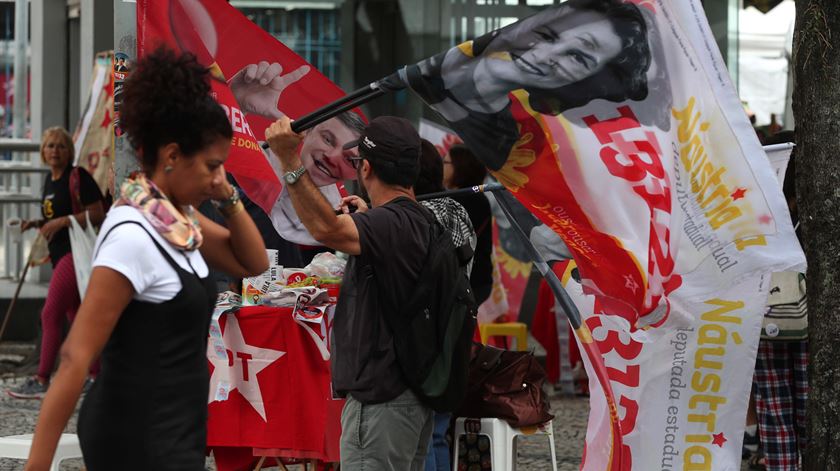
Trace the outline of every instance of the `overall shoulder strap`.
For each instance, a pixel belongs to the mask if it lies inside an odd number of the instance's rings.
[[[102,241],[97,249],[97,253],[93,254],[95,259],[99,249],[114,229],[123,225],[130,224],[136,225],[146,232],[149,237],[159,251],[171,266],[177,270],[180,266],[173,259],[168,252],[155,238],[142,224],[136,221],[123,221],[116,224],[109,229],[102,238]]]
[[[69,180],[69,192],[71,200],[72,210],[74,214],[82,212],[84,208],[81,199],[80,178],[81,180],[79,167],[73,167],[70,173]]]

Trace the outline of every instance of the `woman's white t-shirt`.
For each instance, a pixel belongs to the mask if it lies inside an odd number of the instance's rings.
[[[156,303],[161,303],[172,299],[180,292],[182,285],[176,271],[164,257],[148,235],[151,234],[181,268],[188,272],[193,272],[201,278],[208,276],[209,270],[203,258],[198,250],[182,251],[175,248],[160,235],[137,209],[129,206],[120,206],[110,210],[101,228],[94,250],[93,267],[101,266],[113,269],[127,278],[135,290],[134,300]],[[134,224],[123,224],[111,231],[112,227],[124,221],[134,221],[140,223],[149,233]]]

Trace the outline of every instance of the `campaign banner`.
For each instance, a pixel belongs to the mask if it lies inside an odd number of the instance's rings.
[[[603,355],[613,393],[617,399],[623,442],[620,467],[615,466],[615,457],[610,446],[610,418],[601,384],[590,379],[590,415],[581,470],[646,470],[736,471],[741,469],[741,449],[754,365],[765,304],[769,278],[756,277],[682,307],[697,314],[697,323],[671,330],[655,342],[644,343],[633,340],[611,316],[602,316],[602,307],[595,296],[585,295],[583,287],[574,279],[575,262],[568,261],[557,264],[555,270],[581,313]],[[583,359],[590,378],[594,378],[593,366],[585,355]]]
[[[706,321],[737,334],[724,345],[709,347],[744,354],[729,357],[728,371],[750,376],[756,335],[726,326],[736,314],[742,325],[758,325],[761,316],[752,297],[762,274],[780,271],[804,271],[805,259],[794,232],[787,206],[768,160],[746,116],[707,21],[700,0],[570,0],[398,71],[402,81],[444,118],[463,141],[543,226],[524,224],[533,243],[536,230],[548,260],[560,260],[568,251],[574,258],[583,293],[597,301],[597,321],[618,328],[622,341],[645,342],[658,349],[681,332],[689,343]],[[633,437],[651,441],[660,432],[647,425],[635,428],[636,410],[615,387],[614,376],[619,373],[635,384],[635,369],[617,371],[604,368],[612,351],[591,336],[588,322],[575,332],[600,387],[593,395],[593,410],[609,415],[609,428],[590,429],[585,462],[595,463],[593,456],[606,457],[606,469],[657,469],[663,463],[636,465],[630,454]],[[728,469],[724,467],[705,468],[707,451],[714,458],[722,455],[702,444],[702,457],[682,448],[683,469]],[[709,415],[723,405],[703,405],[696,401],[687,405],[692,415]],[[720,433],[734,444],[739,438],[709,422],[707,437]],[[719,312],[718,301],[744,307]],[[719,387],[701,377],[698,389]],[[693,426],[682,427],[701,439]],[[732,399],[728,405],[736,409],[740,403]],[[546,232],[558,235],[552,244]]]
[[[609,313],[625,320],[627,330],[647,338],[672,318],[672,326],[691,324],[695,315],[677,310],[674,300],[697,299],[757,274],[803,267],[804,257],[793,233],[787,208],[767,160],[743,110],[715,43],[699,1],[571,0],[399,71],[404,82],[445,118],[459,136],[523,205],[560,236],[577,261],[586,291],[598,297]]]
[[[112,72],[117,68],[112,51],[97,54],[95,59],[90,87],[86,106],[74,132],[73,138],[75,146],[75,165],[85,168],[93,177],[103,194],[108,190],[114,195],[112,171],[114,159],[113,141],[114,123],[114,77]]]
[[[275,156],[262,150],[259,143],[264,140],[264,131],[270,124],[283,115],[296,119],[343,96],[344,92],[314,67],[271,35],[257,26],[225,0],[173,0],[165,2],[137,0],[138,55],[142,56],[160,46],[193,53],[211,72],[214,97],[228,114],[234,133],[229,157],[225,165],[226,170],[234,176],[249,198],[259,205],[271,218],[278,232],[284,239],[301,244],[319,245],[305,230],[282,187],[279,165]],[[360,115],[350,113],[357,117],[333,118],[311,129],[300,148],[301,158],[314,182],[331,202],[337,203],[343,190],[343,181],[356,179],[356,174],[351,162],[343,156],[342,145],[357,138],[363,125]]]

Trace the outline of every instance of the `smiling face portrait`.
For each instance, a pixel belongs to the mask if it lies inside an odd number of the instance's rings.
[[[534,29],[518,37],[516,42],[506,53],[489,54],[485,60],[485,70],[493,79],[506,82],[510,88],[555,88],[573,83],[595,74],[613,59],[619,55],[622,49],[622,41],[610,20],[602,13],[575,9],[572,13],[562,16],[555,21],[535,25]]]
[[[519,89],[526,89],[532,97],[532,103],[539,112],[556,114],[598,98],[616,102],[627,99],[640,100],[647,96],[646,73],[652,61],[647,37],[648,29],[644,16],[636,5],[615,0],[570,0],[559,7],[548,9],[490,35],[490,39],[480,56],[473,78],[477,92],[492,90],[505,93]]]
[[[343,149],[344,144],[357,139],[360,134],[360,130],[354,129],[357,118],[360,126],[364,126],[363,122],[355,116],[349,120],[338,117],[332,118],[316,126],[307,134],[302,143],[300,153],[301,159],[316,186],[325,186],[345,180],[356,180],[356,171]]]

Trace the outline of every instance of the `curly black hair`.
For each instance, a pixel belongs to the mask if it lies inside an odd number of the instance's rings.
[[[121,127],[128,133],[129,141],[138,154],[141,164],[145,171],[151,173],[157,164],[157,152],[159,148],[171,143],[177,143],[182,153],[187,156],[191,156],[222,138],[231,139],[233,134],[230,123],[224,110],[210,95],[209,72],[191,53],[178,54],[171,50],[161,47],[139,60],[125,84],[120,112]]]

